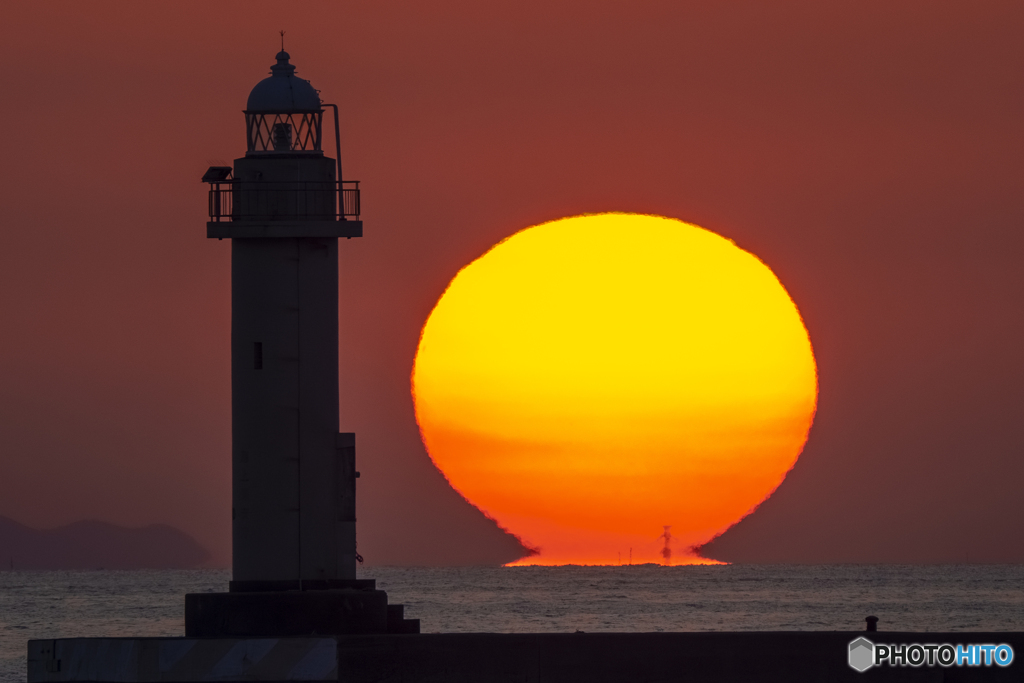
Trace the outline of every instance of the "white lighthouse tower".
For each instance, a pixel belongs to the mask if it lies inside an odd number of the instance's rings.
[[[186,596],[186,632],[195,636],[411,631],[414,622],[402,619],[401,606],[387,606],[385,593],[374,590],[373,580],[356,580],[355,482],[355,435],[339,432],[338,327],[338,237],[361,237],[358,182],[342,181],[337,107],[323,103],[311,83],[296,76],[289,54],[281,50],[269,76],[252,88],[245,111],[247,152],[230,167],[210,167],[202,181],[210,183],[208,237],[232,240],[232,508],[233,574],[229,593]],[[333,107],[337,160],[323,153],[323,117],[326,107]]]

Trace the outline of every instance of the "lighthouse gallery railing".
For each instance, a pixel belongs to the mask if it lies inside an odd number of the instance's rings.
[[[219,182],[211,182],[209,193],[209,214],[211,222],[282,220],[335,220],[358,219],[360,215],[360,198],[359,181],[344,181],[339,189],[338,181],[245,181],[232,179]],[[341,207],[337,200],[341,196]]]

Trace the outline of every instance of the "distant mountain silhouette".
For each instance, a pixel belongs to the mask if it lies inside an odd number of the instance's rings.
[[[175,528],[160,523],[138,528],[128,528],[93,520],[81,521],[51,530],[35,530],[6,517],[0,517],[0,569],[31,569],[173,569],[194,568],[209,559],[210,555],[194,538]]]

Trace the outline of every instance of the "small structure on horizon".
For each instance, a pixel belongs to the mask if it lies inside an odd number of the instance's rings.
[[[658,540],[664,540],[664,545],[660,553],[667,564],[671,563],[672,552],[670,544],[673,538],[670,531],[671,527],[670,525],[663,526],[664,531],[658,538]]]

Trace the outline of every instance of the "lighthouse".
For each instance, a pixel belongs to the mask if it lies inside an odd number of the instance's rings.
[[[386,604],[386,595],[369,580],[356,580],[355,434],[339,432],[338,259],[339,238],[362,237],[358,182],[342,179],[337,106],[323,103],[312,83],[297,76],[288,52],[280,51],[268,77],[255,84],[244,109],[247,152],[230,167],[211,167],[201,179],[210,185],[207,237],[231,242],[232,530],[232,577],[228,593],[186,595],[186,633],[198,636],[275,636],[334,633],[408,632],[419,624],[402,618],[402,606]],[[324,113],[332,109],[336,159],[324,155]]]

